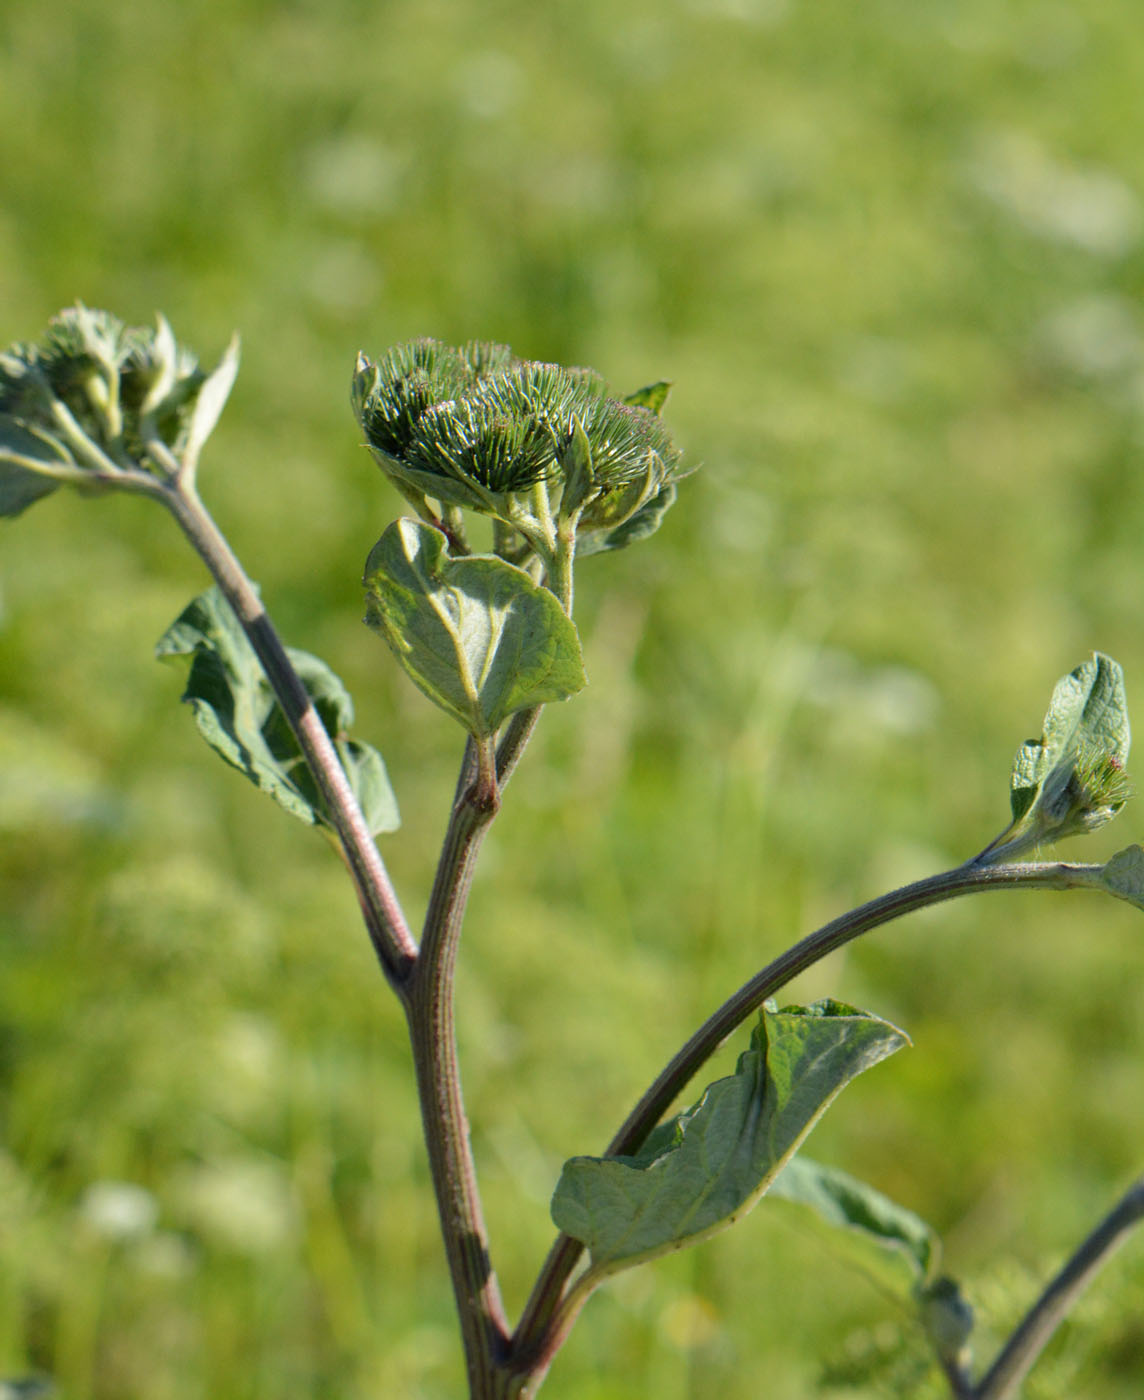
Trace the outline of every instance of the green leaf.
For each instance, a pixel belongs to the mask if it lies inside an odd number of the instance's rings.
[[[451,505],[486,513],[493,507],[504,508],[504,498],[475,486],[447,476],[418,469],[377,449],[371,449],[374,457],[391,482],[409,499],[412,491],[414,500],[418,497],[430,497],[445,505]]]
[[[17,515],[34,502],[57,489],[60,480],[37,469],[36,464],[41,463],[48,468],[63,466],[74,467],[74,462],[64,449],[47,435],[36,432],[8,415],[0,414],[0,517]]]
[[[1123,767],[1129,754],[1130,736],[1122,669],[1114,660],[1098,652],[1057,683],[1045,717],[1041,739],[1027,741],[1019,748],[1013,764],[1011,801],[1014,819],[1019,821],[1041,797],[1054,798],[1054,784],[1048,780],[1062,773],[1062,768],[1085,753],[1109,755]]]
[[[566,1163],[552,1201],[552,1216],[558,1228],[589,1246],[592,1272],[605,1275],[701,1240],[728,1226],[754,1206],[835,1096],[854,1077],[908,1042],[904,1033],[879,1018],[840,1003],[829,1001],[777,1011],[764,1006],[749,1049],[740,1057],[735,1074],[711,1084],[693,1107],[658,1127],[635,1157],[602,1158],[576,1157]]]
[[[256,655],[232,611],[216,587],[194,599],[156,645],[159,659],[192,659],[184,700],[191,704],[199,732],[220,755],[292,814],[311,825],[330,825],[323,802],[296,739],[264,675]],[[398,829],[398,808],[379,752],[345,735],[353,719],[352,700],[339,679],[323,661],[305,652],[288,648],[288,655],[334,744],[372,835]]]
[[[917,1297],[934,1278],[940,1261],[941,1247],[939,1236],[924,1220],[869,1185],[844,1172],[808,1159],[800,1153],[789,1161],[770,1187],[770,1195],[810,1209],[831,1239],[860,1268],[890,1292],[905,1302]]]
[[[1100,874],[1099,884],[1111,894],[1144,909],[1144,848],[1135,843],[1113,856],[1104,866]]]
[[[234,334],[216,369],[205,379],[198,391],[191,415],[183,457],[192,467],[196,464],[202,448],[216,426],[229,396],[238,372],[240,348],[238,336]]]
[[[371,552],[366,565],[367,624],[385,639],[412,680],[428,697],[460,721],[476,737],[492,735],[513,712],[573,695],[586,683],[577,631],[551,592],[537,584],[522,570],[490,554],[449,559],[444,534],[422,522],[402,517],[389,526]]]
[[[669,482],[619,526],[611,529],[588,533],[577,537],[576,553],[579,558],[626,547],[655,533],[659,528],[667,511],[675,502],[678,492],[674,482]]]
[[[627,396],[622,400],[626,404],[632,406],[643,407],[658,415],[662,410],[672,386],[671,381],[659,381],[642,388]]]
[[[1015,755],[1011,781],[1012,824],[973,861],[980,865],[996,864],[1027,850],[1072,835],[1094,831],[1117,815],[1132,792],[1124,767],[1131,747],[1122,669],[1110,657],[1097,653],[1061,680],[1055,687],[1040,739],[1026,741]]]

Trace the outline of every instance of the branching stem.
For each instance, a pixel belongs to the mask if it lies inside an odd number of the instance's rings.
[[[982,866],[970,862],[953,870],[929,877],[881,896],[837,918],[801,940],[761,970],[720,1006],[680,1049],[641,1098],[605,1150],[606,1157],[636,1153],[682,1089],[728,1035],[793,978],[854,938],[908,913],[966,894],[996,889],[1033,888],[1070,889],[1095,887],[1102,867],[1052,863]],[[531,1395],[537,1376],[543,1374],[574,1320],[564,1290],[584,1250],[581,1243],[562,1233],[556,1240],[541,1271],[513,1339],[513,1361],[521,1380],[517,1395]]]

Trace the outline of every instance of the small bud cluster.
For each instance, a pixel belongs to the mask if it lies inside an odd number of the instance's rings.
[[[109,313],[76,306],[55,316],[39,344],[16,344],[0,355],[0,413],[28,432],[55,445],[64,458],[90,465],[86,444],[102,453],[115,465],[130,466],[144,455],[146,441],[155,437],[177,453],[186,435],[195,399],[205,379],[193,355],[177,346],[168,323],[160,317],[155,328],[129,328]]]
[[[544,558],[555,543],[556,522],[563,522],[579,540],[582,553],[627,542],[627,535],[611,536],[642,510],[662,512],[673,498],[682,455],[653,408],[611,397],[604,381],[592,371],[517,359],[507,346],[476,342],[456,348],[425,338],[395,346],[376,363],[360,355],[351,389],[354,411],[374,457],[390,479],[426,520],[436,518],[430,502],[494,517],[515,530]]]
[[[1126,740],[1121,753],[1083,743],[1060,758],[1023,805],[1011,826],[975,859],[981,864],[994,864],[1055,843],[1068,837],[1094,832],[1115,818],[1135,791],[1123,765],[1128,746]]]

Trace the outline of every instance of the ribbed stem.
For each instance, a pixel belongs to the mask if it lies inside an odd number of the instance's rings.
[[[455,968],[463,918],[480,847],[499,807],[499,793],[487,780],[492,771],[491,743],[468,747],[461,771],[473,777],[454,806],[433,886],[417,965],[408,985],[407,1009],[425,1136],[447,1258],[458,1311],[472,1400],[494,1400],[497,1373],[507,1356],[509,1330],[491,1260],[461,1089],[454,1016]]]

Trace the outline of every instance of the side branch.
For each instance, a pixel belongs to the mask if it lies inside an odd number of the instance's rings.
[[[837,918],[804,938],[747,981],[689,1038],[640,1099],[605,1150],[605,1156],[629,1155],[637,1151],[682,1089],[728,1035],[793,978],[854,938],[908,913],[967,894],[996,889],[1037,888],[1066,889],[1095,887],[1102,867],[1056,863],[978,866],[970,862],[951,871],[931,876],[877,898]],[[584,1249],[581,1243],[562,1233],[556,1240],[536,1282],[513,1341],[517,1376],[531,1376],[547,1365],[574,1320],[561,1305],[565,1287]]]

